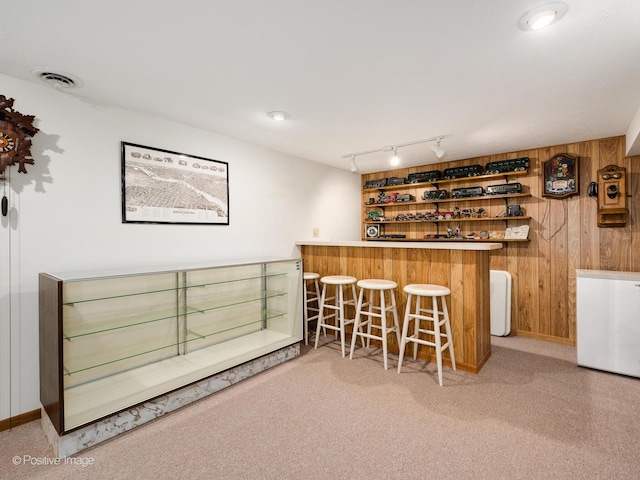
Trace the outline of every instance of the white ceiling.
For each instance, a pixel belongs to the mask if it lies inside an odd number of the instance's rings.
[[[78,76],[85,85],[68,93],[101,105],[113,105],[151,114],[258,144],[293,156],[348,169],[346,154],[443,135],[444,161],[625,134],[640,104],[640,0],[565,0],[570,9],[562,20],[545,30],[525,33],[516,26],[521,15],[546,0],[138,0],[93,2],[85,0],[0,0],[0,73],[38,83],[30,70],[44,66]],[[428,143],[399,149],[404,167],[438,162]],[[388,153],[357,157],[361,173],[389,169]],[[272,110],[290,111],[291,119],[275,123],[265,115]]]

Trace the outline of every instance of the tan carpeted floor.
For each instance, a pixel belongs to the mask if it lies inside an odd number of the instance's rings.
[[[301,357],[250,379],[188,407],[77,455],[73,461],[92,465],[12,465],[14,455],[22,462],[55,460],[37,421],[0,434],[0,479],[176,479],[429,479],[639,479],[640,471],[640,380],[576,367],[575,348],[518,337],[493,338],[493,356],[477,376],[445,367],[445,387],[438,387],[434,364],[406,362],[401,375],[396,372],[396,356],[390,359],[390,370],[384,371],[379,350],[356,350],[353,360],[341,358],[338,344],[330,340],[317,350],[304,347]]]

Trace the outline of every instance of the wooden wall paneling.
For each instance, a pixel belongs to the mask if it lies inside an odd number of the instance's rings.
[[[362,248],[361,253],[362,251],[362,263],[361,272],[362,278],[374,278],[372,271],[372,262],[371,257],[374,252],[375,248]]]
[[[519,308],[511,323],[515,325],[515,334],[530,334],[538,330],[539,326],[540,293],[539,276],[539,224],[541,219],[540,182],[539,174],[540,168],[539,153],[537,149],[520,153],[530,158],[530,166],[529,175],[519,179],[531,195],[526,204],[526,214],[531,217],[529,222],[530,228],[529,237],[530,241],[526,246],[527,252],[520,260],[518,266],[518,281],[513,285],[518,296],[518,304]],[[518,250],[522,249],[525,245],[518,245]]]
[[[364,276],[364,246],[359,248],[345,248],[344,252],[341,248],[341,255],[345,255],[348,259],[346,263],[347,267],[346,274],[353,276],[358,280],[365,278],[370,278]],[[355,318],[355,308],[349,310],[349,318]],[[360,294],[359,293],[358,289],[356,289],[356,295]],[[352,310],[353,315],[350,314]]]
[[[479,287],[476,287],[477,303],[476,307],[477,312],[482,312],[482,318],[490,318],[490,302],[484,302],[482,298],[490,298],[490,284],[489,263],[490,253],[486,251],[482,252],[475,252],[476,256],[476,263],[479,267],[476,271],[476,276]],[[481,317],[476,313],[475,323],[476,321],[476,333],[478,342],[476,345],[476,357],[479,368],[488,360],[491,354],[491,345],[490,322],[485,322],[484,326],[478,319]]]
[[[422,251],[418,249],[409,249],[407,253],[407,279],[406,277],[407,284],[416,283],[421,283],[424,276],[423,273],[423,268],[426,262],[422,255]]]
[[[581,204],[581,199],[587,195],[588,182],[582,179],[579,171],[579,189],[580,195],[568,198],[567,250],[567,317],[566,321],[568,338],[575,341],[576,337],[576,295],[577,287],[576,270],[580,265],[580,236],[582,225]],[[567,146],[567,153],[571,154],[579,158],[579,167],[584,160],[579,157],[580,151],[579,144],[572,144]]]
[[[640,220],[640,156],[628,157],[629,164],[628,173],[628,184],[627,188],[629,197],[628,202],[629,213],[628,222],[632,227],[633,235],[631,243],[631,251],[636,253],[631,258],[630,271],[640,271],[640,230],[639,226]]]
[[[344,275],[350,275],[350,271],[349,258],[347,255],[347,247],[338,247],[338,262],[339,266],[337,271]]]
[[[326,271],[326,247],[316,246],[304,246],[300,249],[305,260],[309,257],[309,269],[311,269],[322,276],[322,272]]]
[[[551,245],[549,239],[552,233],[551,227],[553,226],[550,217],[552,203],[558,200],[550,199],[539,195],[538,226],[537,234],[539,251],[538,262],[539,313],[538,323],[534,327],[534,333],[545,335],[550,335],[551,303]],[[541,182],[542,170],[542,163],[551,158],[550,148],[542,148],[538,150],[538,181]]]
[[[423,273],[426,273],[425,280],[418,283],[429,283],[449,287],[450,283],[450,259],[448,250],[431,250],[429,255],[430,259],[429,269]],[[421,358],[435,358],[435,348],[419,345],[418,351]],[[425,338],[433,343],[434,339],[432,335],[429,335]],[[448,359],[448,352],[442,357]]]
[[[370,264],[371,270],[370,272],[371,278],[384,278],[384,259],[383,255],[385,249],[379,248],[371,248]]]
[[[456,360],[466,365],[474,365],[484,363],[490,354],[490,322],[486,322],[486,325],[480,325],[477,320],[479,317],[478,313],[483,312],[489,319],[490,311],[490,306],[481,301],[482,295],[489,287],[489,252],[478,252],[463,251],[463,262],[464,274],[463,281],[463,318],[454,320],[458,328],[462,328],[464,332],[462,346],[463,352],[456,351]],[[482,342],[480,347],[477,343]],[[483,270],[486,275],[482,274]]]
[[[625,271],[630,270],[633,263],[634,251],[632,248],[633,240],[633,233],[634,227],[630,215],[627,215],[627,221],[625,227],[618,229],[624,246],[623,250],[624,258],[620,259],[620,270]],[[620,136],[618,143],[618,158],[622,159],[619,164],[625,167],[627,175],[628,176],[631,170],[631,161],[629,157],[625,157],[625,138]],[[629,190],[627,190],[627,207],[630,210],[632,198],[629,197]],[[627,176],[627,189],[631,186],[631,181]]]
[[[325,271],[324,275],[338,275],[343,273],[340,269],[340,264],[339,249],[325,247],[326,261],[324,271]]]
[[[308,256],[309,248],[310,247],[302,246],[300,249],[302,259],[303,272],[315,272],[314,266],[315,262],[315,257]]]
[[[429,274],[429,283],[450,287],[450,269],[449,265],[450,259],[448,250],[433,250],[431,257],[432,258],[431,267]]]
[[[415,249],[408,249],[406,256],[407,262],[406,285],[411,284],[429,283],[429,273],[431,269],[431,250]],[[400,314],[401,318],[400,323],[402,329],[404,320],[404,314],[407,302],[407,294],[402,290],[405,284],[399,285],[400,295],[399,294]],[[420,358],[428,358],[426,347],[419,345],[418,353]]]
[[[623,250],[624,257],[619,260],[620,270],[625,271],[630,270],[633,260],[634,252],[632,248],[633,228],[629,214],[627,218],[626,226],[622,228],[618,228],[620,237],[624,247]],[[618,137],[617,150],[617,158],[622,159],[618,164],[625,167],[628,176],[631,169],[630,164],[630,159],[625,156],[625,137]],[[629,191],[627,191],[627,207],[629,210],[631,199],[629,196]],[[630,179],[627,177],[627,188],[630,184]]]
[[[580,162],[581,192],[581,214],[580,251],[580,260],[579,264],[582,269],[600,269],[600,254],[599,229],[597,226],[597,197],[588,197],[587,192],[589,183],[593,181],[597,181],[597,171],[599,168],[599,141],[581,142],[579,149]]]
[[[409,254],[410,250],[404,249],[393,249],[393,262],[400,267],[399,271],[395,272],[393,278],[389,278],[397,282],[398,284],[398,290],[401,291],[404,286],[408,284],[409,258]],[[402,298],[396,293],[396,295],[398,301]]]
[[[404,286],[407,285],[408,269],[408,257],[409,251],[406,249],[393,249],[391,252],[391,258],[390,260],[396,267],[393,272],[393,276],[387,279],[395,281],[398,285],[398,287],[395,291],[396,305],[398,317],[398,321],[401,329],[403,320],[404,308],[407,302],[403,302],[403,297],[401,293]],[[388,341],[390,350],[396,352],[399,350],[399,345],[395,336],[391,334]],[[388,325],[392,327],[393,323],[392,318],[387,318]],[[400,329],[399,335],[401,335],[401,331]]]
[[[451,261],[450,283],[451,281],[451,293],[450,300],[448,305],[454,346],[463,345],[464,321],[464,278],[465,272],[463,258],[463,252],[453,250],[450,255]],[[458,352],[454,349],[456,359],[463,358],[463,352]]]
[[[514,293],[516,289],[515,285],[519,282],[519,274],[518,269],[519,257],[521,249],[518,247],[527,244],[511,243],[512,244],[506,243],[506,258],[507,260],[506,271],[510,272],[512,284],[511,293],[511,303],[510,318],[515,319],[517,314],[519,302],[518,296]]]
[[[523,189],[531,194],[530,198],[524,202],[526,215],[532,217],[529,221],[530,231],[528,243],[511,244],[510,252],[516,251],[517,266],[513,271],[510,266],[508,270],[512,276],[512,332],[533,332],[538,323],[539,311],[538,259],[538,246],[537,223],[540,217],[538,213],[539,201],[539,187],[537,150],[518,152],[517,157],[530,157],[530,174],[525,177],[519,177],[518,181],[523,185]]]
[[[568,302],[568,263],[567,254],[569,211],[569,198],[550,200],[549,218],[550,223],[549,238],[551,251],[550,278],[550,298],[551,314],[548,334],[555,337],[568,338],[569,329],[567,320],[568,312],[567,306]],[[552,147],[550,153],[551,157],[561,153],[567,153],[567,145]]]

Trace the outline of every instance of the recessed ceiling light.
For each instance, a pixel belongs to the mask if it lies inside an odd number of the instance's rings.
[[[272,111],[268,113],[268,117],[276,121],[283,121],[287,119],[291,116],[289,113],[282,111]]]
[[[528,31],[534,31],[539,30],[559,21],[566,13],[569,7],[565,2],[551,2],[532,9],[525,14],[518,20],[518,25],[521,30]]]
[[[78,88],[82,86],[83,84],[82,80],[76,76],[65,72],[57,71],[54,69],[46,67],[38,67],[31,70],[32,74],[46,84],[57,89]]]

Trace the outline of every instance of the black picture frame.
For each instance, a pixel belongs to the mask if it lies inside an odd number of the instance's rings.
[[[227,162],[122,141],[121,148],[122,223],[182,224],[229,225],[229,175]]]
[[[543,185],[543,197],[548,197],[561,199],[579,194],[579,170],[578,157],[567,154],[558,154],[543,163],[543,173],[542,177]]]

